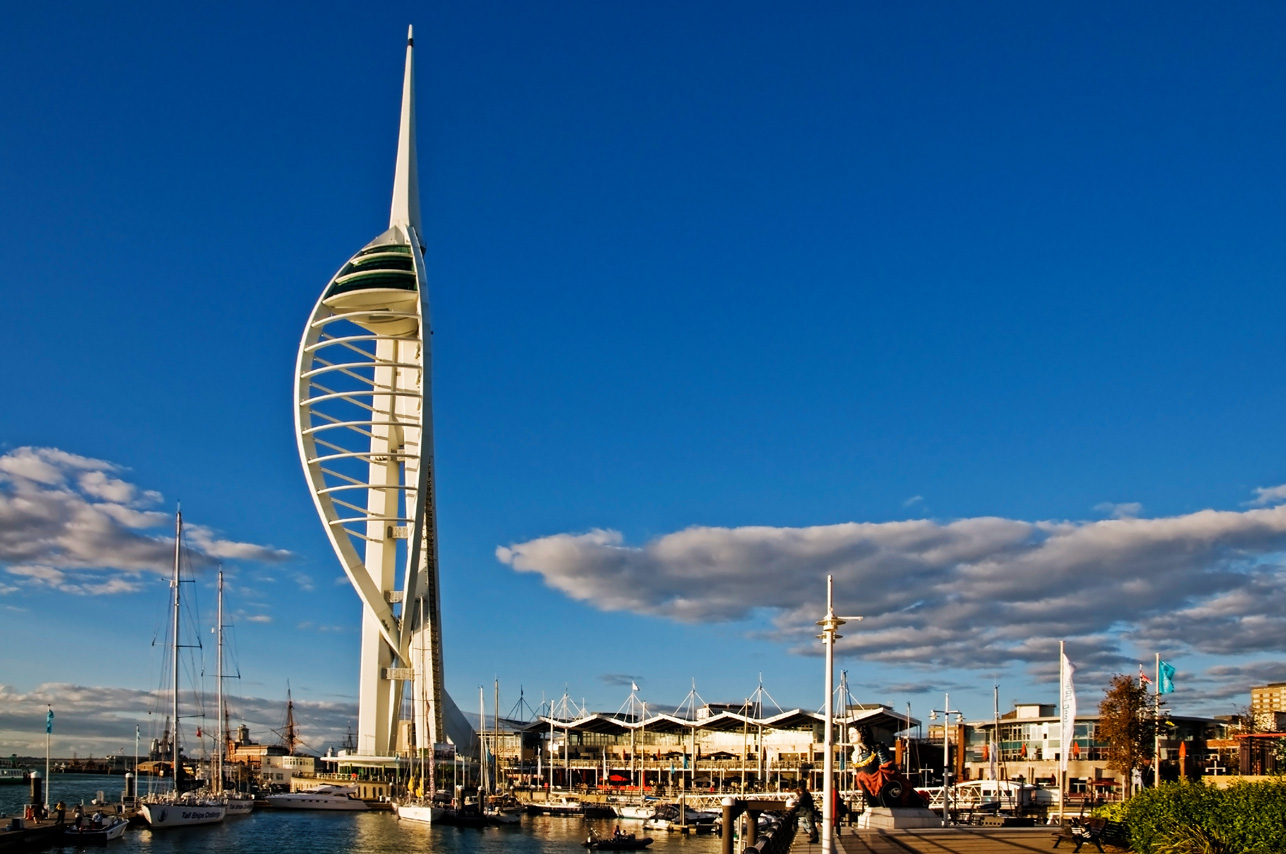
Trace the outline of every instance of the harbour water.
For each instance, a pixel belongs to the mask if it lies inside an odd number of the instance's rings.
[[[145,827],[131,827],[122,839],[108,844],[104,850],[118,854],[214,854],[225,851],[241,854],[294,854],[306,850],[310,854],[406,854],[410,852],[432,852],[436,854],[573,854],[581,851],[590,827],[608,836],[616,822],[610,819],[587,819],[526,815],[518,825],[477,830],[443,826],[429,827],[400,821],[390,812],[353,813],[257,810],[249,816],[230,818],[217,825],[153,832]],[[124,782],[121,776],[54,774],[52,780],[53,803],[62,800],[69,806],[83,802],[91,814],[90,802],[102,791],[110,803],[118,800]],[[659,854],[719,854],[721,840],[711,835],[687,836],[653,831],[654,844],[647,850]],[[30,792],[25,784],[0,787],[0,811],[10,816],[21,814]],[[622,829],[643,835],[641,822],[620,822]]]

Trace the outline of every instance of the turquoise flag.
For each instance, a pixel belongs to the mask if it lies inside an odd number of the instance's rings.
[[[46,725],[46,730],[47,734],[52,733],[52,729],[54,714],[50,708],[47,712]]]
[[[1166,694],[1174,692],[1173,678],[1175,673],[1175,668],[1170,664],[1164,661],[1159,661],[1158,671],[1159,679],[1159,683],[1157,690],[1159,694]]]

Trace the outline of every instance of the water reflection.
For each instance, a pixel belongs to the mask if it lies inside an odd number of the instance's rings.
[[[600,835],[610,835],[617,821],[610,819],[588,819],[527,815],[519,825],[473,829],[423,825],[400,821],[390,812],[352,813],[297,811],[257,811],[249,816],[230,818],[220,824],[155,832],[136,826],[106,848],[109,854],[299,854],[402,854],[426,852],[433,854],[573,854],[580,851],[591,826]],[[55,774],[51,792],[55,801],[89,804],[101,790],[109,801],[118,801],[123,785],[122,777]],[[720,854],[720,840],[712,836],[687,836],[656,831],[645,833],[639,821],[619,821],[622,831],[654,836],[654,843],[648,850],[657,854]],[[30,795],[27,785],[0,786],[0,812],[19,816]],[[62,850],[77,850],[73,845]]]

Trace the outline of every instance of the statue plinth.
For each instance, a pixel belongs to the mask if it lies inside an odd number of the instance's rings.
[[[903,808],[869,807],[858,816],[856,825],[859,830],[876,830],[942,827],[942,816],[926,808]]]

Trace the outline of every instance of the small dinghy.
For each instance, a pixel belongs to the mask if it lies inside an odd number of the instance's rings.
[[[96,822],[86,818],[79,827],[71,825],[65,829],[63,834],[65,842],[72,844],[97,844],[121,837],[129,824],[126,820],[118,816],[111,816]]]

